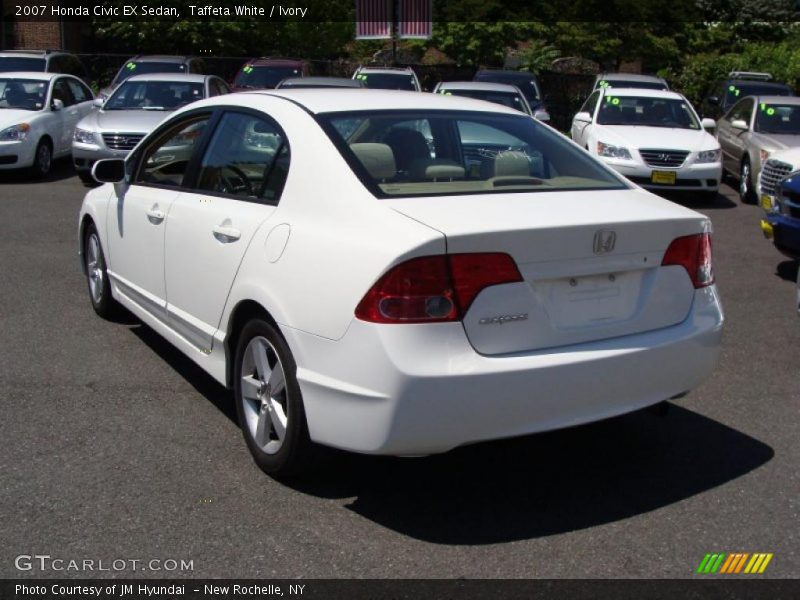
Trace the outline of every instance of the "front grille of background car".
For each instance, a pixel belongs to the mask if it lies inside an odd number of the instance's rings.
[[[102,136],[107,147],[114,150],[132,150],[144,136],[143,134],[127,134],[121,133],[109,134],[107,133]]]
[[[688,151],[678,150],[640,149],[639,152],[643,160],[649,165],[655,167],[672,167],[670,168],[680,167],[684,162],[689,153]]]
[[[761,178],[761,193],[767,195],[774,196],[776,191],[776,187],[780,181],[792,171],[792,166],[784,162],[772,159],[768,159],[762,169]]]

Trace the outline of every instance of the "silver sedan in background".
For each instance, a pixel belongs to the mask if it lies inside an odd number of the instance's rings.
[[[175,110],[196,100],[229,93],[229,87],[221,78],[211,75],[158,73],[133,76],[124,81],[102,105],[100,110],[94,112],[79,122],[75,130],[72,145],[73,163],[80,178],[86,185],[93,185],[91,169],[95,161],[106,158],[124,158],[148,132]]]
[[[717,136],[721,147],[724,170],[739,179],[739,191],[742,202],[755,203],[757,199],[755,184],[762,167],[771,154],[789,147],[800,146],[800,97],[776,96],[747,96],[732,106],[728,112],[717,121]]]

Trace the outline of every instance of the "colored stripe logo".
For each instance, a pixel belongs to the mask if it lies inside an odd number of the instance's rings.
[[[707,553],[702,560],[695,572],[701,574],[759,574],[764,573],[773,556],[773,553],[747,553],[739,552],[737,553]]]

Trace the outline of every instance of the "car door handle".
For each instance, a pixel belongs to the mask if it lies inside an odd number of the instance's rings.
[[[241,236],[241,232],[237,229],[228,226],[218,225],[212,229],[214,237],[219,241],[223,243],[228,243],[237,241]]]
[[[157,205],[146,211],[146,214],[151,223],[155,224],[159,224],[164,220],[166,216],[164,212],[157,208]]]

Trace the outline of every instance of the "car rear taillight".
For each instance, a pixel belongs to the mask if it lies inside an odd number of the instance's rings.
[[[684,267],[689,275],[695,288],[700,288],[708,286],[714,283],[711,246],[711,237],[709,233],[702,233],[678,238],[672,241],[667,250],[662,261],[662,266],[673,265],[679,265]]]
[[[518,269],[510,255],[499,253],[474,253],[431,256],[412,259],[395,266],[382,276],[367,293],[356,308],[355,317],[365,321],[379,323],[420,323],[458,321],[463,317],[474,299],[482,289],[493,285],[523,281]]]

